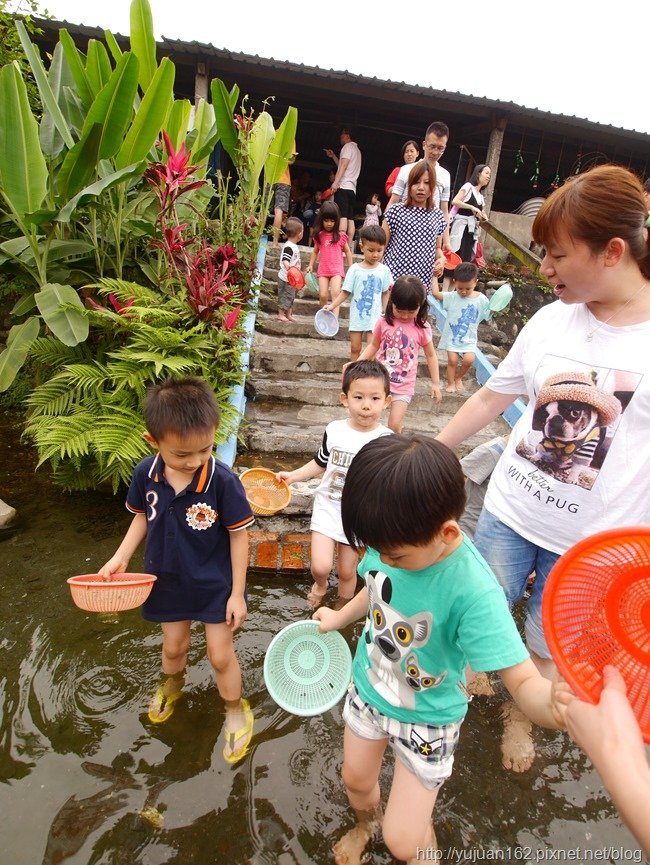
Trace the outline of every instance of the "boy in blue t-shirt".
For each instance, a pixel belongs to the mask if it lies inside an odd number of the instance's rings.
[[[435,280],[430,292],[442,305],[448,316],[437,348],[447,350],[447,381],[446,392],[451,393],[464,390],[463,378],[474,362],[478,339],[478,326],[480,322],[489,319],[491,314],[487,297],[476,290],[479,272],[478,268],[473,262],[463,262],[457,266],[453,273],[453,292],[439,291]]]
[[[373,440],[359,451],[348,471],[341,502],[343,528],[351,546],[367,548],[357,570],[367,585],[340,611],[320,607],[314,615],[324,631],[340,629],[366,614],[365,626],[356,648],[351,684],[343,714],[345,722],[343,777],[350,803],[357,813],[358,824],[339,841],[334,850],[341,860],[357,858],[369,840],[378,819],[380,796],[378,781],[386,745],[390,744],[396,756],[392,784],[382,824],[384,841],[395,858],[406,861],[415,858],[418,850],[437,848],[431,818],[440,786],[450,776],[460,728],[469,704],[464,671],[469,663],[474,671],[497,670],[518,705],[536,723],[553,728],[563,727],[558,710],[551,700],[551,683],[543,678],[534,665],[518,633],[503,592],[488,565],[457,525],[465,503],[464,476],[457,458],[445,445],[423,436],[406,437],[398,434]]]
[[[248,527],[254,519],[238,476],[212,455],[220,414],[213,391],[202,379],[192,378],[169,379],[147,390],[144,406],[145,438],[158,453],[141,461],[135,469],[125,505],[135,516],[115,555],[98,571],[106,578],[126,570],[129,560],[146,536],[144,569],[158,577],[142,609],[143,618],[160,623],[163,631],[162,662],[163,679],[149,706],[149,718],[154,724],[168,720],[183,688],[192,620],[204,622],[208,658],[214,670],[218,689],[226,707],[224,757],[229,764],[239,761],[246,752],[253,730],[253,714],[247,701],[241,697],[241,670],[233,647],[233,633],[242,625],[247,613],[245,583],[248,560]]]

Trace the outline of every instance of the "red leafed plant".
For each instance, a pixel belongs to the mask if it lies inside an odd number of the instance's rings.
[[[176,153],[167,134],[163,132],[164,145],[168,155],[167,163],[156,163],[148,168],[145,176],[155,191],[160,205],[158,218],[160,237],[151,243],[163,251],[169,270],[169,281],[182,286],[189,306],[201,320],[211,321],[229,331],[235,327],[254,271],[254,265],[248,265],[241,258],[232,244],[223,244],[215,247],[196,237],[184,238],[189,223],[179,222],[177,211],[178,201],[181,195],[202,185],[204,181],[193,179],[197,167],[189,165],[189,156],[183,144]]]

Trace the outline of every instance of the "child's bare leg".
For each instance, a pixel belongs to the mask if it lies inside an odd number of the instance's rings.
[[[422,783],[400,760],[396,758],[392,784],[382,826],[384,842],[394,857],[404,861],[416,860],[418,851],[436,851],[437,845],[432,824],[432,816],[439,789],[428,790]],[[420,852],[420,859],[435,859],[433,855]]]
[[[357,573],[356,569],[359,561],[358,553],[352,547],[347,544],[339,543],[337,557],[338,587],[338,596],[343,599],[348,600],[354,596],[356,587]]]
[[[181,621],[180,622],[162,623],[163,638],[162,657],[162,666],[163,678],[149,704],[148,714],[150,720],[154,723],[161,723],[168,719],[173,712],[175,703],[180,697],[185,679],[185,671],[190,643],[190,637],[191,621]]]
[[[360,738],[346,726],[344,734],[344,759],[342,775],[350,805],[356,812],[357,824],[337,842],[333,849],[336,865],[359,865],[364,850],[379,825],[380,813],[380,792],[378,780],[382,761],[388,739],[371,740]]]
[[[311,538],[311,571],[314,581],[308,596],[310,601],[319,601],[326,594],[329,575],[332,570],[336,543],[333,539],[313,530]]]
[[[397,433],[401,432],[408,405],[406,401],[393,398],[393,400],[390,405],[388,422],[388,426],[393,432]]]
[[[207,657],[215,673],[217,687],[221,696],[224,701],[235,701],[240,699],[241,695],[242,680],[240,666],[234,651],[233,632],[229,625],[224,623],[205,623]]]
[[[329,286],[331,297],[333,303],[338,297],[341,291],[342,279],[340,276],[332,276],[329,281]],[[340,307],[337,307],[333,312],[338,318],[340,310]]]
[[[318,276],[319,296],[319,306],[322,307],[326,305],[329,301],[329,288],[330,278],[328,277]]]
[[[233,632],[229,626],[225,623],[206,623],[205,628],[207,655],[215,674],[218,691],[225,703],[226,715],[224,729],[225,729],[226,743],[223,753],[227,761],[234,762],[243,757],[252,736],[253,726],[253,717],[248,704],[241,696],[242,688],[241,669],[234,650]]]
[[[471,352],[465,352],[463,355],[460,367],[456,373],[456,377],[455,382],[457,390],[464,390],[464,384],[462,380],[464,376],[469,370],[474,362],[476,356]]]
[[[162,655],[162,668],[164,675],[173,676],[185,670],[190,642],[190,635],[191,621],[186,621],[162,623],[163,638]]]
[[[361,353],[363,332],[357,331],[350,331],[350,355],[351,361],[356,361]]]
[[[446,392],[452,393],[456,391],[456,371],[459,357],[457,352],[447,351],[447,383]]]

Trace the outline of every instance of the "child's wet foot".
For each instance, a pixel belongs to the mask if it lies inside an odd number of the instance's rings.
[[[488,675],[484,672],[475,673],[473,678],[467,683],[467,689],[471,695],[478,696],[494,696],[495,692],[489,679]]]
[[[289,321],[289,319],[286,314],[282,313],[278,313],[277,318],[281,321]]]
[[[535,751],[531,735],[532,729],[532,723],[514,703],[509,701],[503,705],[502,714],[504,725],[501,746],[503,767],[519,773],[527,771],[535,760]]]
[[[456,379],[455,384],[456,390],[460,391],[464,391],[465,388],[462,379]]]
[[[286,316],[289,321],[293,321],[294,320],[294,316],[291,310],[287,311]]]
[[[322,586],[314,581],[307,596],[308,601],[315,607],[319,606],[323,599],[327,591],[327,586]]]
[[[375,826],[371,823],[363,823],[355,826],[344,835],[333,847],[334,860],[337,865],[359,865],[363,861],[362,855],[374,833]]]
[[[236,763],[246,755],[253,734],[254,716],[247,699],[240,699],[238,708],[226,709],[224,729],[226,743],[223,750],[223,758],[230,764]]]
[[[184,682],[184,673],[179,675],[170,676],[165,679],[157,689],[149,704],[148,711],[149,720],[153,723],[162,723],[169,719],[173,712],[175,704],[182,696],[182,689]]]
[[[453,384],[448,384],[445,389],[446,393],[455,393],[456,391],[456,387],[455,383],[451,383]]]

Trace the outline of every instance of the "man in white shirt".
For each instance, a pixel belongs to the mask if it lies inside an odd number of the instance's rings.
[[[443,235],[443,249],[449,249],[449,205],[451,180],[450,173],[444,168],[438,164],[438,160],[445,151],[449,136],[449,127],[442,122],[432,122],[426,131],[423,143],[424,157],[434,169],[436,176],[436,189],[434,195],[434,205],[440,208],[445,218],[447,226]],[[396,202],[406,202],[408,179],[411,170],[416,163],[403,165],[399,171],[386,211]]]
[[[362,158],[358,146],[352,139],[352,131],[349,126],[341,129],[340,140],[342,148],[338,157],[331,149],[325,149],[325,154],[337,164],[337,171],[331,187],[334,197],[334,201],[339,207],[341,214],[339,230],[346,233],[351,247],[355,231],[354,212],[357,180],[361,170]]]

